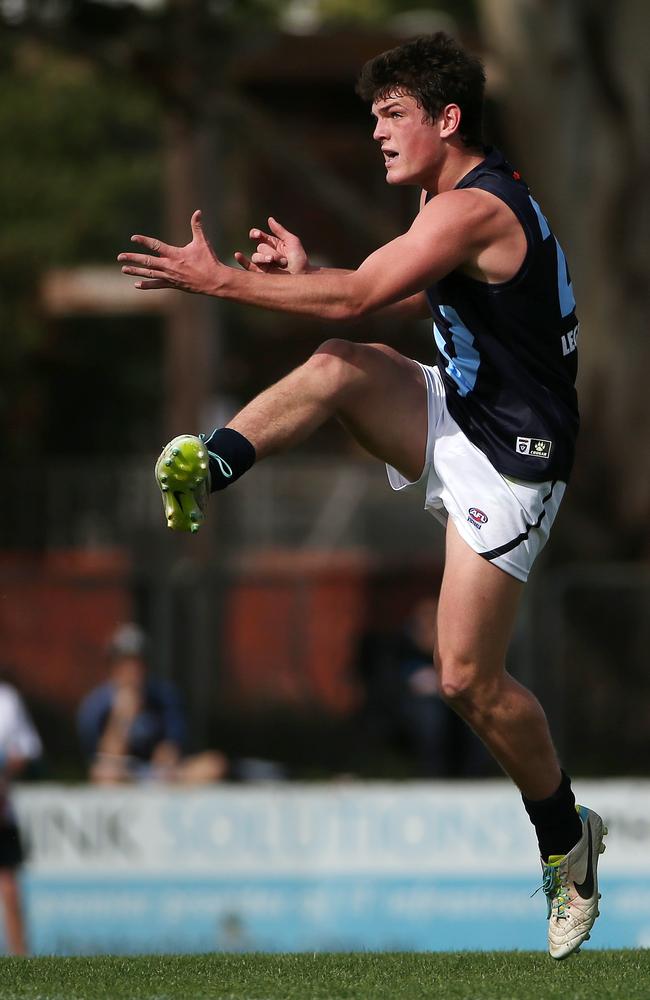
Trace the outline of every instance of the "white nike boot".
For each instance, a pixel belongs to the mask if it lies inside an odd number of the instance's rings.
[[[583,825],[583,833],[580,840],[567,855],[551,855],[547,862],[542,861],[543,881],[542,887],[547,898],[548,910],[548,947],[551,958],[562,959],[577,951],[582,943],[590,937],[590,931],[599,913],[598,904],[601,895],[598,891],[597,870],[598,859],[605,849],[603,838],[607,831],[600,816],[586,807],[575,806]]]

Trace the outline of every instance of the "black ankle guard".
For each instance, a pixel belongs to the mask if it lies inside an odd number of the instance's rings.
[[[256,452],[254,447],[248,439],[232,428],[218,428],[213,431],[209,437],[204,438],[204,442],[208,450],[211,481],[211,492],[222,490],[242,476],[254,464],[256,457]]]
[[[559,788],[548,798],[541,800],[531,800],[522,795],[524,806],[536,831],[541,855],[546,861],[551,854],[567,854],[580,839],[582,832],[582,823],[577,813],[570,778],[563,770]]]

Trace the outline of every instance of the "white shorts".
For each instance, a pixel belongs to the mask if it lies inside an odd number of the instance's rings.
[[[519,580],[526,581],[534,560],[545,544],[567,485],[561,481],[528,482],[504,476],[497,471],[483,452],[471,443],[448,412],[443,382],[437,367],[420,365],[426,381],[428,405],[428,429],[425,465],[420,479],[413,484],[392,467],[386,466],[390,484],[395,491],[422,484],[426,487],[425,507],[444,524],[450,515],[458,532],[474,551]]]

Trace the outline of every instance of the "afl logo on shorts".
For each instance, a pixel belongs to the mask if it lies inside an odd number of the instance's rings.
[[[488,522],[488,517],[483,511],[475,507],[470,507],[468,510],[468,521],[476,527],[480,529],[485,524]]]

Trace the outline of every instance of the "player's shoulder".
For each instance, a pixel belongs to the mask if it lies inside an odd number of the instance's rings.
[[[422,192],[426,197],[422,198],[420,206],[420,212],[428,211],[432,213],[444,210],[471,210],[478,211],[483,213],[493,211],[502,203],[501,199],[490,190],[479,186],[470,186],[461,188],[455,188],[429,196],[426,192]]]
[[[498,220],[506,207],[503,201],[491,193],[480,188],[467,187],[461,189],[455,188],[435,195],[423,201],[417,218],[421,225],[435,227],[447,224],[470,230],[488,225]]]

